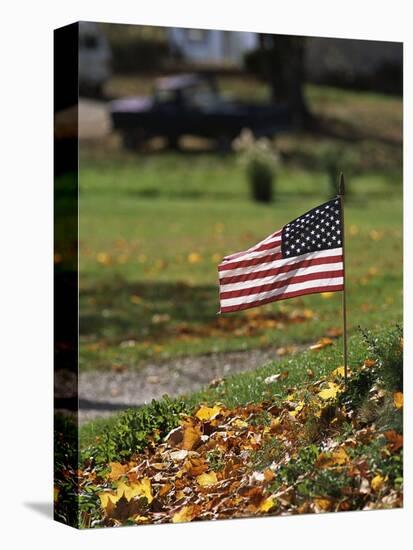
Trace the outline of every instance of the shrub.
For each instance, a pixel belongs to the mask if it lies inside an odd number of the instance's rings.
[[[179,424],[181,414],[189,413],[188,406],[183,400],[172,400],[167,395],[160,400],[152,400],[151,404],[141,408],[129,409],[121,414],[114,426],[104,432],[96,447],[84,450],[84,460],[93,459],[96,464],[105,464],[114,460],[128,459],[131,455],[143,451],[151,442],[157,442],[171,430]]]
[[[272,147],[270,141],[264,138],[255,139],[251,131],[244,129],[238,138],[234,140],[233,147],[235,151],[239,153],[241,161],[245,168],[246,174],[250,187],[251,196],[255,201],[268,203],[272,201],[273,197],[273,193],[274,181],[279,164],[279,157]]]

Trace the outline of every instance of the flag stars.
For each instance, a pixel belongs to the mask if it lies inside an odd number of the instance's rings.
[[[339,235],[341,227],[340,214],[340,207],[337,201],[333,200],[305,213],[295,220],[285,225],[282,240],[282,251],[284,255],[290,257],[316,251],[340,247]]]

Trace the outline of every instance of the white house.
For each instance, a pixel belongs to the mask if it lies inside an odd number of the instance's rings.
[[[257,33],[247,32],[193,29],[181,28],[168,28],[168,34],[169,44],[172,52],[176,52],[181,54],[185,60],[208,64],[218,64],[241,65],[243,60],[244,53],[255,48],[257,44]]]

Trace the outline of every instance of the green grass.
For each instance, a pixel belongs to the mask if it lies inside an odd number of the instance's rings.
[[[328,299],[317,295],[280,302],[251,311],[257,318],[252,320],[249,314],[232,314],[217,318],[218,304],[217,263],[226,254],[249,247],[300,214],[331,196],[327,175],[321,170],[320,147],[329,142],[356,150],[359,154],[348,178],[348,198],[346,202],[348,317],[350,332],[358,326],[373,327],[401,320],[402,299],[402,215],[401,156],[401,102],[395,98],[311,86],[306,89],[312,110],[320,117],[330,120],[336,137],[314,134],[288,134],[275,140],[285,159],[276,180],[275,202],[267,206],[251,202],[243,169],[233,155],[220,156],[212,152],[171,153],[166,151],[129,154],[118,149],[111,138],[99,145],[81,143],[80,178],[80,365],[82,369],[110,368],[114,364],[136,369],[146,359],[166,360],[175,356],[305,343],[318,339],[330,328],[340,326],[341,295],[337,293]],[[224,91],[259,97],[264,88],[253,80],[222,77]],[[291,322],[291,317],[312,311],[302,323]],[[349,133],[358,139],[348,139]]]
[[[147,445],[147,438],[154,427],[159,429],[165,422],[164,418],[168,417],[168,428],[173,427],[173,420],[177,411],[191,413],[202,403],[211,405],[218,402],[230,408],[269,400],[282,401],[291,392],[291,388],[301,388],[308,382],[326,376],[343,363],[342,344],[339,339],[332,345],[318,351],[307,351],[283,360],[269,363],[261,367],[228,377],[218,387],[207,387],[200,391],[172,400],[167,398],[151,404],[116,415],[108,419],[101,419],[90,422],[80,428],[80,448],[96,447],[96,442],[106,431],[109,435],[109,439],[115,438],[119,447],[116,452],[125,452],[130,454],[133,445],[127,444],[132,436],[135,445],[141,450]],[[395,328],[390,328],[363,335],[358,331],[349,339],[348,348],[349,352],[348,363],[353,373],[348,387],[347,396],[359,409],[364,399],[364,386],[369,390],[376,379],[391,391],[401,391],[400,377],[402,370],[402,351],[400,347],[400,332]],[[376,359],[378,367],[377,373],[374,369],[366,382],[360,368],[366,358]],[[265,382],[267,377],[288,370],[288,378],[269,384]],[[393,427],[394,417],[387,418],[388,425],[382,427],[388,429]],[[307,374],[308,368],[313,372],[313,378],[309,379]],[[385,419],[387,412],[384,408],[379,412]],[[116,440],[116,436],[121,426],[121,436]],[[402,431],[402,426],[398,421],[397,427]],[[143,417],[152,419],[144,422]],[[161,429],[160,437],[166,432]],[[147,431],[143,426],[150,426]]]

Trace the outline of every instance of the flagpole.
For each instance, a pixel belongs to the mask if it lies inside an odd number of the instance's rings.
[[[344,214],[344,199],[345,189],[344,176],[341,171],[339,179],[339,184],[338,193],[340,200],[341,221],[342,233],[343,264],[343,281],[342,304],[343,330],[343,348],[344,370],[344,377],[345,385],[347,385],[348,374],[347,351],[347,327],[346,304],[346,288],[345,255],[345,237]]]

